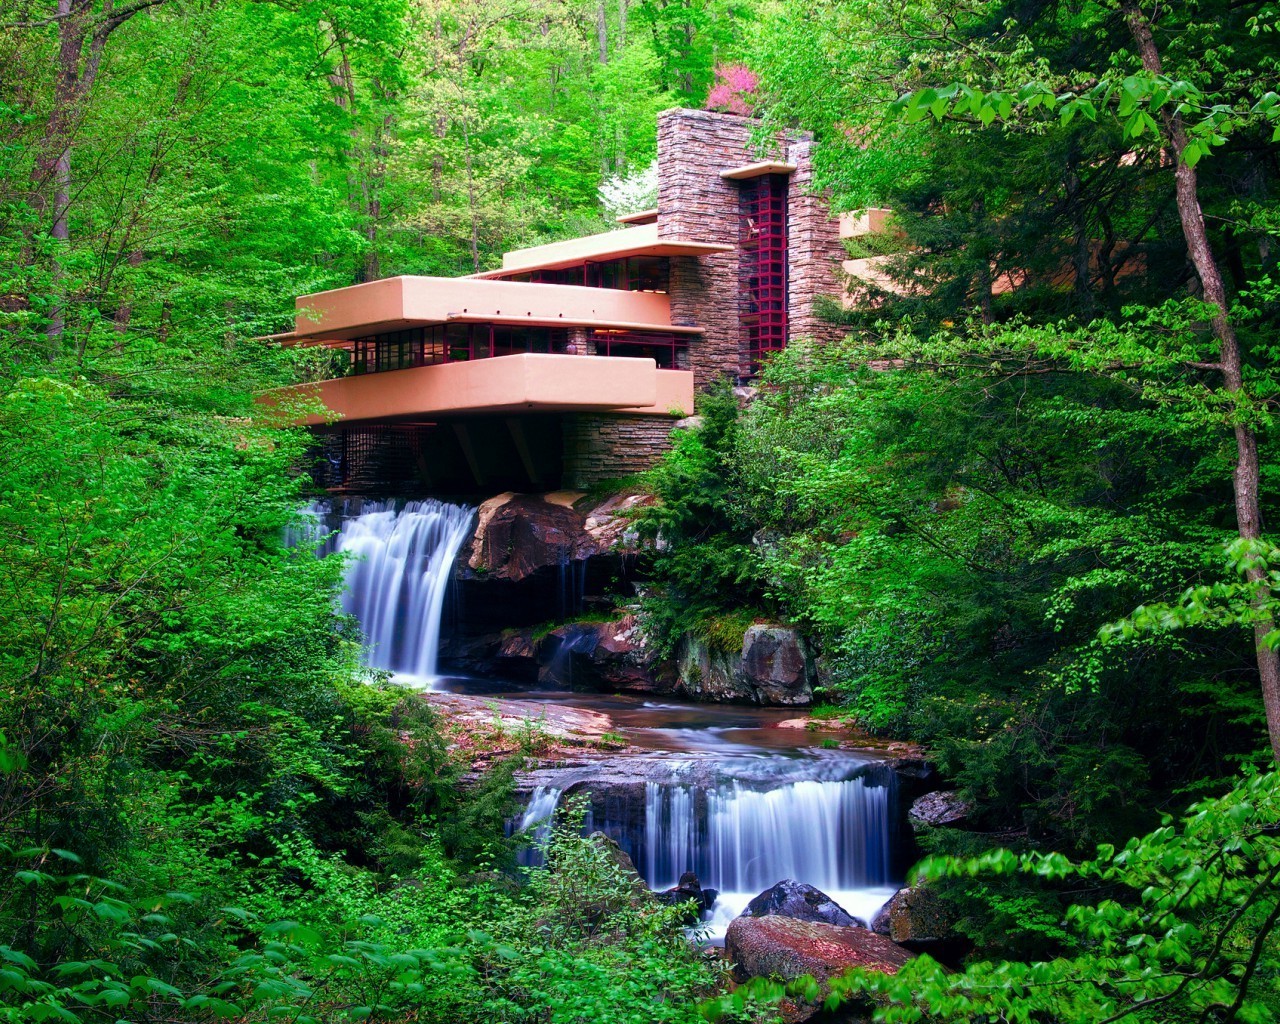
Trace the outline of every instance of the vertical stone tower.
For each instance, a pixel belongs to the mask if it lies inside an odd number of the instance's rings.
[[[676,108],[658,115],[659,194],[657,220],[659,239],[684,239],[735,246],[734,251],[672,258],[670,272],[671,322],[704,328],[704,335],[690,346],[690,362],[699,390],[724,377],[740,380],[753,376],[762,352],[775,350],[798,337],[832,338],[840,333],[817,317],[814,304],[820,295],[837,296],[843,251],[838,225],[822,196],[812,194],[811,138],[799,134],[775,137],[760,148],[753,145],[754,122],[739,115]]]

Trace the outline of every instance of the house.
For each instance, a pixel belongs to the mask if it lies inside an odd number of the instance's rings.
[[[338,418],[308,415],[323,454],[320,474],[333,489],[418,489],[446,493],[583,487],[649,467],[666,447],[673,424],[692,413],[695,393],[724,377],[740,383],[754,377],[764,359],[794,337],[828,335],[834,330],[818,316],[817,299],[841,292],[842,235],[868,230],[867,218],[833,218],[822,199],[810,193],[812,142],[799,135],[776,140],[763,154],[753,146],[754,121],[729,114],[675,108],[658,119],[658,207],[622,218],[616,231],[505,253],[502,268],[457,279],[404,276],[299,297],[295,331],[277,338],[284,344],[333,348],[335,378],[288,389],[293,395],[319,398]]]

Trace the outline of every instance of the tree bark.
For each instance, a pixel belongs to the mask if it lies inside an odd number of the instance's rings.
[[[597,35],[599,58],[599,62],[602,66],[608,63],[608,31],[606,7],[605,0],[599,0],[597,12]]]
[[[1223,277],[1208,238],[1203,214],[1198,197],[1198,177],[1195,167],[1186,163],[1182,156],[1188,142],[1184,122],[1178,113],[1163,113],[1163,119],[1176,159],[1175,181],[1177,206],[1190,257],[1202,284],[1204,300],[1218,308],[1211,325],[1219,346],[1219,359],[1224,389],[1233,396],[1244,393],[1241,349],[1230,315]],[[1280,763],[1280,653],[1270,648],[1265,639],[1276,626],[1267,611],[1270,596],[1265,569],[1248,569],[1246,578],[1259,589],[1254,606],[1259,615],[1254,627],[1255,651],[1270,742],[1274,759]],[[1262,520],[1259,494],[1260,472],[1256,432],[1237,412],[1234,430],[1238,454],[1232,478],[1239,537],[1254,541],[1262,536]],[[1149,21],[1136,0],[1123,0],[1122,7],[1145,70],[1153,74],[1162,74],[1162,60]]]
[[[72,184],[72,151],[75,133],[83,116],[84,104],[95,82],[107,41],[113,32],[136,14],[158,4],[164,0],[138,0],[117,9],[113,0],[104,0],[101,11],[94,13],[94,0],[57,0],[58,62],[53,106],[50,112],[43,139],[32,170],[32,182],[38,210],[51,213],[50,234],[62,250],[70,246],[69,212]],[[60,355],[65,325],[65,308],[63,258],[55,258],[52,279],[53,303],[45,330],[48,356],[51,360]],[[53,191],[51,209],[43,197],[51,184]]]

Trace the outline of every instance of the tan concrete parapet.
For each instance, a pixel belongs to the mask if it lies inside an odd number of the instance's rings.
[[[839,214],[839,237],[844,238],[860,237],[871,234],[881,234],[890,230],[890,220],[893,210],[886,208],[868,208],[858,211]]]
[[[274,405],[285,397],[317,398],[344,422],[461,414],[532,412],[626,412],[668,415],[675,409],[692,409],[693,389],[691,372],[658,370],[653,359],[528,353],[354,376],[269,391],[258,399],[265,405]],[[314,414],[303,420],[308,426],[328,422],[332,418]]]
[[[733,250],[733,245],[715,244],[669,237],[660,238],[656,221],[603,233],[504,253],[502,270],[486,272],[474,277],[491,278],[537,270],[549,270],[578,265],[587,262],[599,262],[631,256],[663,256],[702,255]]]
[[[607,325],[630,329],[665,331],[671,330],[669,298],[664,294],[566,285],[410,276],[401,276],[298,297],[296,327],[292,343],[344,339],[448,321],[519,323],[550,325]]]
[[[745,180],[770,174],[777,174],[790,175],[797,170],[797,164],[775,161],[760,161],[720,171],[720,178],[728,180]]]
[[[621,215],[615,218],[616,223],[631,225],[638,225],[650,223],[655,223],[659,212],[657,208]]]

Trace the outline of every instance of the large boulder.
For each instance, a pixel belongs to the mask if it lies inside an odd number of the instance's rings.
[[[866,922],[852,916],[824,893],[811,885],[786,878],[753,898],[743,912],[742,917],[780,916],[800,920],[820,922],[832,925],[866,927]]]
[[[542,683],[577,689],[656,693],[670,693],[675,687],[674,673],[649,645],[635,616],[627,615],[619,619],[593,623],[570,623],[552,630],[543,640],[539,650],[539,678]]]
[[[557,567],[598,554],[598,543],[585,531],[585,517],[568,505],[549,502],[538,496],[503,493],[483,503],[478,513],[477,526],[467,564],[473,572],[484,574],[486,578],[518,582],[542,569]]]
[[[776,977],[788,982],[809,974],[821,983],[852,968],[865,968],[893,975],[913,955],[887,938],[864,928],[841,926],[777,916],[757,917],[741,916],[730,923],[725,940],[726,953],[742,977]]]
[[[810,703],[816,671],[804,640],[796,630],[789,627],[757,624],[748,627],[744,635],[741,659],[741,674],[756,691],[758,703],[763,704],[785,705]]]
[[[944,964],[958,965],[963,957],[973,947],[969,939],[954,930],[954,916],[948,904],[927,886],[914,886],[899,890],[877,914],[871,924],[872,929],[915,953],[927,953]]]
[[[973,804],[953,791],[938,791],[924,794],[913,802],[907,816],[914,830],[929,827],[956,826],[961,824],[969,818],[974,809]]]
[[[677,650],[678,690],[695,699],[783,706],[811,704],[816,666],[801,635],[794,628],[772,624],[755,624],[746,628],[740,650],[726,651],[713,647],[704,640],[691,636],[682,637]]]

